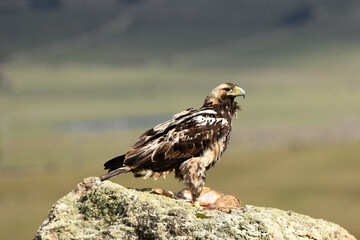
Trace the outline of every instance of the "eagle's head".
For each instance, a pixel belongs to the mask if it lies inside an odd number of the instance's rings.
[[[236,103],[234,100],[236,96],[241,96],[245,99],[245,92],[243,89],[232,83],[224,83],[213,89],[210,93],[206,98],[204,103],[203,108],[213,108],[211,109],[225,108],[229,107],[230,114],[232,115],[236,113],[236,110],[240,109],[240,108]]]
[[[243,89],[232,83],[223,83],[211,91],[210,95],[208,96],[211,96],[215,98],[222,99],[230,98],[234,98],[238,96],[243,96],[241,97],[245,98],[245,92]]]

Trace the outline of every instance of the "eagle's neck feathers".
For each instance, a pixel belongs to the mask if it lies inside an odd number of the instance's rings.
[[[240,108],[240,107],[234,99],[234,97],[223,97],[215,96],[211,94],[212,95],[207,96],[201,109],[211,109],[217,112],[220,116],[230,120],[234,114],[236,117],[236,111],[241,109]]]

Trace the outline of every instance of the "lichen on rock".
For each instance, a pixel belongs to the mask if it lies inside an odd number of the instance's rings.
[[[48,217],[39,228],[35,236],[35,240],[46,239],[247,239],[340,239],[354,240],[355,238],[344,229],[337,225],[323,220],[315,219],[304,215],[271,208],[256,207],[248,205],[239,209],[233,210],[229,213],[213,210],[199,210],[183,200],[177,200],[161,195],[151,194],[149,190],[141,190],[129,189],[109,181],[101,182],[99,178],[91,177],[79,183],[76,189],[57,201],[50,211]]]

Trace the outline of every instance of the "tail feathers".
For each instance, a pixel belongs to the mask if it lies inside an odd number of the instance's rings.
[[[115,176],[119,174],[124,173],[131,171],[131,169],[129,167],[125,166],[114,170],[111,170],[106,174],[100,177],[100,180],[103,181]]]
[[[108,161],[104,164],[104,170],[109,169],[109,171],[110,171],[120,168],[124,166],[125,155],[121,155],[121,156],[116,157]]]
[[[104,164],[105,170],[109,168],[109,172],[106,174],[100,177],[101,181],[103,181],[119,174],[124,173],[131,171],[130,167],[124,166],[124,163],[125,155],[121,155],[121,156],[116,157],[108,161]]]

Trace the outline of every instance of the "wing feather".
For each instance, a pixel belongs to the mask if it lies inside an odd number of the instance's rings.
[[[216,112],[212,110],[198,110],[190,109],[175,115],[171,120],[160,124],[149,130],[140,136],[139,141],[126,153],[124,163],[127,166],[133,169],[138,168],[150,169],[156,171],[165,171],[174,167],[180,163],[190,158],[201,154],[204,149],[210,147],[211,144],[229,131],[230,125],[226,119],[216,117]]]

